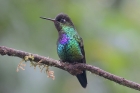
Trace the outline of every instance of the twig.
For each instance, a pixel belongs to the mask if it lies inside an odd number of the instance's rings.
[[[67,71],[73,75],[75,75],[82,72],[82,70],[86,70],[91,72],[95,74],[105,78],[109,80],[113,81],[121,85],[129,87],[133,89],[138,90],[140,91],[140,84],[133,82],[129,80],[127,80],[121,77],[114,75],[99,68],[94,66],[82,63],[73,64],[57,61],[59,60],[55,60],[51,58],[47,58],[43,56],[40,56],[36,54],[33,54],[26,52],[18,50],[17,50],[3,46],[0,46],[0,53],[1,55],[5,55],[19,57],[23,59],[24,59],[25,55],[26,56],[32,55],[34,58],[34,60],[30,59],[29,60],[36,62],[40,62],[49,66],[53,66],[64,70]]]

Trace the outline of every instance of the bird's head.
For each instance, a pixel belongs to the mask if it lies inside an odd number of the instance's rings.
[[[70,27],[74,27],[74,26],[71,20],[68,16],[68,15],[61,13],[62,14],[58,14],[55,19],[43,17],[40,17],[40,18],[52,21],[52,23],[53,21],[58,31],[61,31],[63,27],[70,26]]]

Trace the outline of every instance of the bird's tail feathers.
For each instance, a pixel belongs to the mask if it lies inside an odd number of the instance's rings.
[[[79,74],[76,76],[78,79],[80,83],[83,88],[86,88],[87,84],[87,80],[86,73],[84,70],[83,73]]]

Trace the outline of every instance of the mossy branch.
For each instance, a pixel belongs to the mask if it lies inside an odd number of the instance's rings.
[[[82,63],[72,64],[64,62],[61,62],[57,60],[52,59],[52,58],[41,56],[39,55],[26,52],[14,49],[3,46],[0,46],[0,54],[3,55],[13,56],[18,57],[24,59],[25,59],[26,56],[31,56],[32,54],[33,58],[29,58],[30,61],[38,62],[42,62],[40,63],[50,66],[56,67],[61,69],[67,71],[73,75],[75,75],[82,72],[82,70],[85,70],[90,71],[90,72],[105,78],[106,79],[113,81],[121,85],[132,88],[132,89],[139,90],[140,92],[140,84],[136,83],[131,81],[118,76],[114,75],[99,68],[94,66]]]

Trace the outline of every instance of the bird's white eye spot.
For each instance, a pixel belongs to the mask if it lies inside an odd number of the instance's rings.
[[[64,22],[67,20],[63,19]]]

